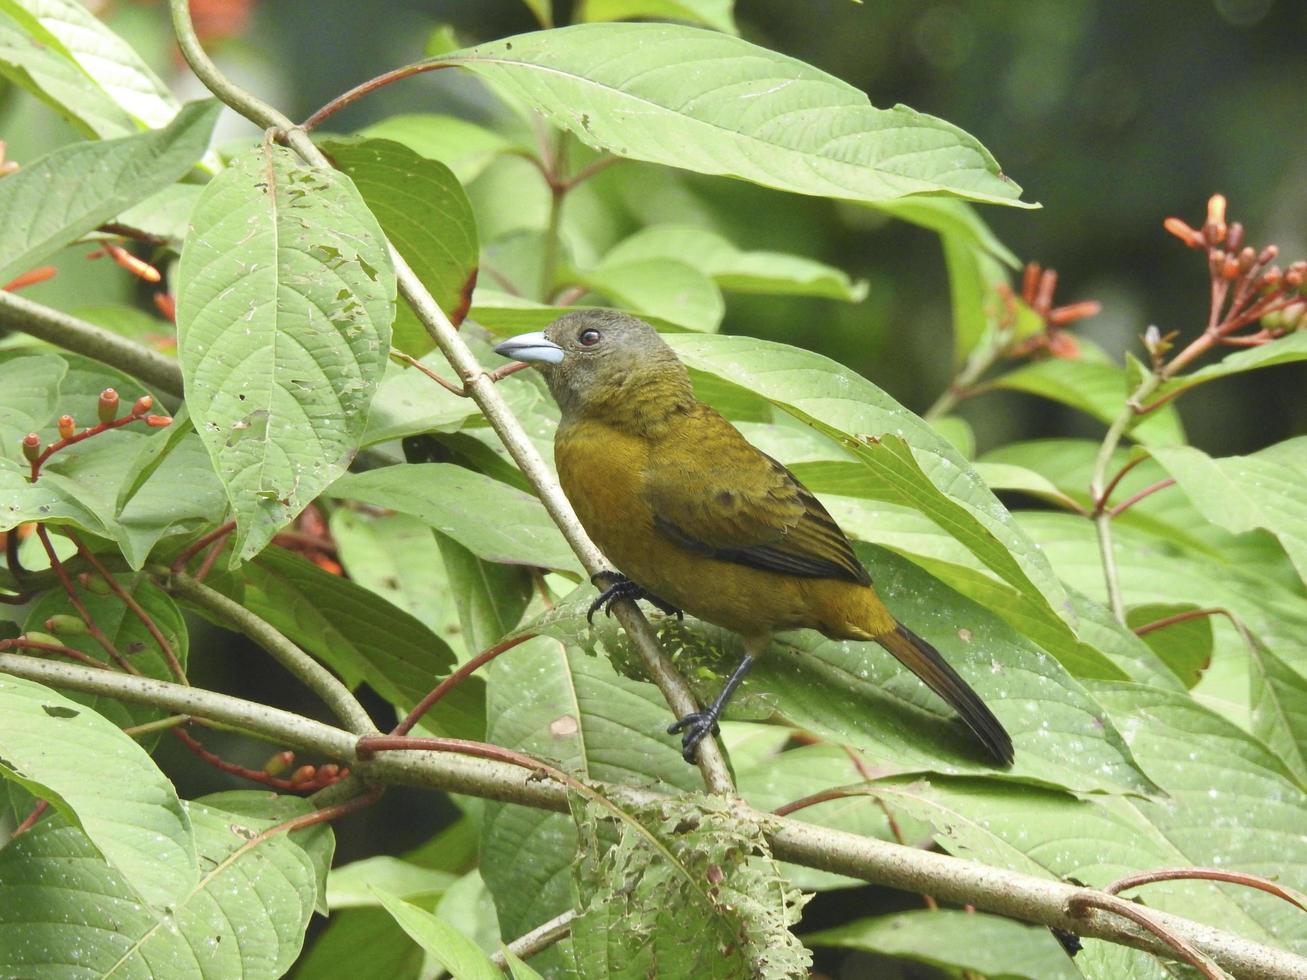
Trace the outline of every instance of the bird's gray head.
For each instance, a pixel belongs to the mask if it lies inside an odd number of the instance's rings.
[[[530,362],[541,369],[565,420],[588,414],[616,421],[664,415],[694,400],[686,368],[649,323],[632,316],[611,310],[586,310],[565,314],[542,331],[512,337],[493,348],[498,354]]]

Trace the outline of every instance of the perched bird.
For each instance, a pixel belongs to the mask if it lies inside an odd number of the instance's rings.
[[[816,498],[785,467],[750,444],[730,422],[695,397],[687,370],[649,323],[614,311],[583,311],[564,315],[543,331],[516,336],[495,346],[496,352],[540,367],[562,414],[554,445],[559,482],[590,537],[622,574],[595,582],[605,587],[589,613],[622,598],[645,598],[669,613],[683,611],[742,635],[747,653],[711,706],[677,721],[668,733],[683,733],[683,755],[692,763],[701,740],[712,732],[730,696],[777,631],[810,627],[834,639],[873,641],[885,648],[955,709],[993,759],[1006,767],[1014,760],[1011,738],[984,703],[932,646],[897,621],[878,596],[844,533]]]

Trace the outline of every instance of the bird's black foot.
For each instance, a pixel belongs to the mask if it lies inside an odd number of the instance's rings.
[[[667,728],[667,734],[682,733],[682,754],[687,763],[695,764],[698,746],[707,736],[719,733],[718,715],[710,710],[688,714]]]
[[[648,592],[628,578],[607,573],[601,573],[594,578],[601,580],[594,583],[601,586],[602,590],[598,596],[591,604],[587,613],[587,621],[592,624],[594,614],[601,609],[611,617],[611,607],[614,602],[625,599],[637,600],[643,598],[667,615],[675,615],[679,621],[684,619],[683,611],[655,595]],[[602,582],[609,582],[608,586],[602,586]]]

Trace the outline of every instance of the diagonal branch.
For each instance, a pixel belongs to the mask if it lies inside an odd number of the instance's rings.
[[[531,485],[590,576],[609,570],[606,561],[585,532],[557,482],[484,368],[480,365],[458,331],[394,246],[389,246],[400,291],[452,367]],[[280,111],[237,86],[224,76],[203,50],[191,20],[188,0],[169,0],[174,29],[183,54],[193,71],[209,90],[242,115],[262,126],[284,130],[286,141],[308,165],[321,169],[331,169],[330,163],[305,132]],[[613,611],[631,639],[646,671],[679,718],[699,710],[689,686],[666,658],[649,623],[632,600],[624,600],[614,604]],[[706,738],[700,745],[698,760],[706,787],[718,794],[734,794],[733,784],[726,762],[715,740]]]
[[[560,812],[568,812],[568,787],[549,777],[500,760],[424,751],[386,752],[369,761],[358,761],[356,737],[349,732],[276,708],[214,692],[149,678],[0,653],[0,671],[52,686],[98,694],[239,727],[273,742],[340,759],[370,783],[415,785]],[[745,814],[761,825],[776,858],[916,893],[930,893],[942,901],[975,905],[979,909],[1133,947],[1166,957],[1176,955],[1172,947],[1147,930],[1123,920],[1115,903],[1131,905],[1115,896],[1062,882],[754,811]],[[1149,920],[1243,980],[1298,980],[1307,975],[1307,959],[1179,916],[1148,909]],[[595,783],[592,789],[626,809],[663,798],[650,789]],[[1106,902],[1112,911],[1098,910]]]

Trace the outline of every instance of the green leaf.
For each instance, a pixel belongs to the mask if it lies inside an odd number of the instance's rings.
[[[1046,621],[1058,620],[1067,603],[1065,593],[1045,558],[961,456],[927,424],[856,373],[821,356],[787,346],[754,339],[685,334],[665,337],[690,368],[720,376],[768,401],[834,440],[830,459],[854,458],[864,466],[865,493],[919,510],[969,549],[982,563],[1012,585]],[[890,437],[868,446],[865,437]]]
[[[1290,557],[1300,577],[1307,581],[1307,457],[1307,436],[1282,442],[1247,456],[1213,458],[1192,447],[1155,448],[1151,454],[1176,482],[1205,518],[1235,534],[1262,528],[1275,535]]]
[[[467,314],[477,274],[479,251],[475,221],[466,193],[450,169],[438,160],[424,158],[401,143],[373,138],[369,139],[331,139],[320,144],[335,166],[349,176],[388,238],[456,326]],[[393,345],[414,357],[430,352],[435,344],[406,302],[400,305],[395,319]]]
[[[163,654],[142,621],[115,594],[104,594],[74,583],[79,599],[114,647],[144,676],[169,681],[176,681]],[[143,574],[133,576],[117,575],[114,579],[154,622],[168,642],[183,670],[188,660],[188,632],[180,611],[172,599]],[[72,692],[69,696],[120,727],[138,725],[164,717],[171,712],[145,705],[123,703],[110,698]],[[28,610],[24,631],[50,631],[45,624],[50,617],[60,615],[81,619],[66,593],[56,587],[44,593]],[[57,630],[60,642],[113,669],[118,669],[102,646],[86,632],[68,634]]]
[[[499,641],[517,626],[533,593],[531,576],[520,567],[485,561],[447,535],[437,534],[435,538],[457,609],[461,635],[465,638],[468,655],[472,655]]]
[[[203,191],[203,185],[180,183],[169,186],[119,214],[115,219],[115,223],[164,239],[175,249],[179,248],[187,234],[192,213]],[[157,321],[156,333],[171,329],[171,325]]]
[[[376,855],[332,869],[327,881],[327,901],[332,911],[350,908],[375,906],[379,904],[377,890],[400,899],[408,899],[417,896],[434,896],[443,893],[460,876],[447,872],[424,868],[399,858],[386,855]]]
[[[992,462],[974,462],[973,468],[991,490],[1024,493],[1042,500],[1055,503],[1066,509],[1073,510],[1080,504],[1063,492],[1050,479],[1035,471],[1015,464]]]
[[[1124,408],[1129,393],[1125,371],[1113,365],[1059,358],[1050,358],[1022,366],[987,383],[986,387],[1026,392],[1064,404],[1086,413],[1107,424],[1111,424]],[[1174,405],[1168,405],[1152,412],[1128,431],[1131,437],[1148,446],[1176,445],[1184,442],[1184,433]]]
[[[147,128],[162,128],[173,119],[180,107],[172,93],[134,49],[81,4],[71,0],[0,0],[0,9],[24,27],[34,39],[50,46],[73,62],[119,106]]]
[[[1002,721],[1014,740],[1016,761],[1009,775],[1083,791],[1147,793],[1152,789],[1102,706],[1054,660],[984,607],[962,597],[907,562],[877,549],[860,546],[857,554],[871,573],[879,594],[896,617],[933,644]],[[781,720],[837,743],[857,746],[877,766],[890,771],[928,770],[963,773],[993,772],[991,762],[981,756],[950,710],[911,673],[876,645],[834,641],[809,630],[781,634],[771,655],[762,659],[741,685],[740,710],[747,710],[750,694],[765,708],[772,706]],[[705,630],[711,644],[716,631]]]
[[[1171,396],[1208,382],[1248,371],[1307,359],[1307,332],[1299,331],[1267,343],[1228,354],[1217,363],[1211,364],[1189,374],[1173,378],[1158,389],[1154,398]]]
[[[104,536],[110,535],[101,520],[56,479],[44,478],[35,484],[29,482],[30,471],[28,466],[5,458],[0,458],[0,531],[8,531],[24,523],[39,521],[54,525],[73,525],[79,529]]]
[[[351,499],[396,511],[417,518],[485,560],[579,572],[579,563],[538,499],[474,471],[451,464],[431,463],[387,467],[341,477],[327,491],[334,498]]]
[[[91,709],[39,684],[12,676],[0,676],[0,775],[17,782],[36,797],[47,800],[55,810],[85,833],[87,841],[145,901],[165,905],[179,903],[197,882],[196,843],[189,818],[170,783],[140,746]]]
[[[562,276],[607,297],[612,305],[638,314],[651,316],[684,329],[711,332],[718,328],[724,313],[724,302],[719,289],[703,271],[681,260],[656,257],[629,261],[605,260],[595,269]]]
[[[1213,630],[1210,616],[1202,616],[1170,624],[1145,633],[1142,639],[1172,671],[1190,688],[1196,685],[1211,662],[1213,646]],[[1126,624],[1134,630],[1180,614],[1191,612],[1199,608],[1195,604],[1148,604],[1133,606],[1127,611]]]
[[[989,980],[1076,980],[1081,974],[1048,929],[1021,923],[1000,916],[952,909],[909,911],[857,920],[842,926],[804,935],[805,941],[815,946],[832,946],[919,962],[947,971],[965,970],[984,975]]]
[[[382,907],[353,908],[332,914],[326,926],[297,962],[293,976],[298,980],[417,980],[422,974],[424,954]]]
[[[588,145],[626,157],[714,175],[733,176],[785,191],[850,200],[877,201],[913,194],[939,193],[1002,204],[1019,204],[1020,187],[1002,175],[994,158],[973,138],[952,125],[901,106],[887,111],[873,108],[861,91],[801,62],[730,36],[681,26],[653,24],[582,24],[495,41],[441,58],[441,63],[464,67],[500,87]]]
[[[364,681],[389,702],[405,712],[415,705],[455,663],[453,653],[439,638],[417,620],[360,585],[327,572],[291,552],[271,547],[229,579],[218,579],[213,586],[239,598],[244,605],[336,671],[352,687]],[[443,703],[427,720],[434,727],[451,706]],[[458,734],[469,737],[467,718]]]
[[[455,977],[463,980],[502,980],[502,974],[485,953],[470,940],[431,913],[382,890],[374,887],[375,894],[386,910],[412,939],[416,941]]]
[[[204,154],[221,105],[216,99],[186,104],[167,128],[99,142],[78,142],[53,151],[0,181],[0,212],[6,216],[0,234],[0,281],[7,281],[50,254],[184,176]],[[0,19],[0,45],[3,45],[3,23]]]
[[[734,0],[582,0],[575,14],[575,21],[596,22],[635,19],[662,19],[697,24],[733,35],[738,34],[733,17]]]
[[[513,980],[542,980],[541,975],[533,969],[506,946],[500,947]]]
[[[649,226],[623,240],[605,255],[602,266],[617,265],[656,258],[678,261],[708,275],[722,290],[779,295],[807,295],[858,303],[867,296],[868,285],[864,280],[853,281],[841,270],[804,257],[776,252],[744,251],[714,232],[693,226],[665,224]]]
[[[54,354],[15,357],[0,363],[0,455],[20,465],[26,465],[20,443],[27,434],[44,427],[55,411],[58,404],[60,385],[68,369],[67,361]]]
[[[70,976],[190,977],[217,980],[233,977],[273,980],[286,972],[297,957],[314,907],[315,873],[313,858],[284,833],[250,844],[268,822],[193,802],[184,805],[199,850],[174,869],[188,872],[193,885],[162,908],[145,903],[120,871],[102,860],[80,829],[45,819],[0,851],[0,973],[11,976]],[[70,951],[77,952],[76,969],[69,965]]]
[[[523,0],[524,3],[544,28],[553,28],[552,0]]]
[[[404,145],[422,157],[444,163],[462,184],[466,185],[482,173],[497,156],[515,150],[518,146],[500,133],[454,116],[435,114],[402,114],[385,118],[359,131],[359,135],[367,138],[393,141]]]
[[[1261,644],[1255,644],[1251,659],[1252,730],[1293,772],[1301,785],[1307,786],[1307,678]]]
[[[131,116],[120,106],[56,44],[50,44],[50,34],[37,26],[35,30],[0,10],[0,75],[48,105],[87,137],[108,139],[138,132],[138,128]]]
[[[249,559],[349,465],[364,430],[370,402],[384,372],[394,311],[395,279],[380,227],[346,176],[302,167],[293,151],[267,143],[239,158],[207,185],[192,218],[193,229],[182,252],[177,301],[178,343],[189,408],[237,515],[232,561]]]
[[[972,246],[1000,261],[1005,266],[1015,269],[1021,265],[1018,259],[997,237],[970,203],[952,198],[951,197],[916,197],[877,202],[873,206],[875,210]]]

